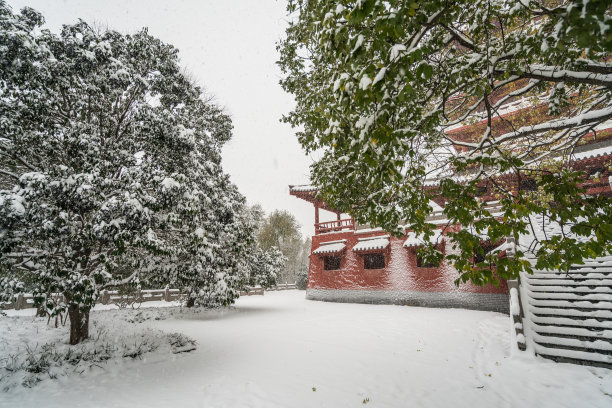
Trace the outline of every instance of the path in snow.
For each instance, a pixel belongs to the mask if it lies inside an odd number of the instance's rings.
[[[612,407],[612,370],[555,363],[523,354],[511,356],[508,316],[490,312],[377,305],[327,303],[304,300],[304,292],[288,291],[241,298],[233,309],[175,317],[143,323],[165,331],[181,332],[199,341],[198,349],[191,353],[124,362],[78,376],[43,382],[32,389],[17,389],[0,395],[0,407],[171,407],[309,407],[539,407]]]

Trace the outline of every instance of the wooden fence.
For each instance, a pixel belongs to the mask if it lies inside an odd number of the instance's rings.
[[[113,291],[103,290],[96,303],[105,305],[110,304],[128,304],[141,303],[153,301],[165,301],[167,302],[184,300],[184,295],[180,293],[180,289],[174,289],[164,288],[166,289],[137,290],[132,294],[121,294],[117,291]],[[13,309],[20,310],[34,307],[33,294],[19,294],[15,302],[11,303],[0,303],[0,309]],[[264,294],[264,288],[258,286],[252,287],[240,292],[240,296],[260,295]],[[265,290],[270,291],[297,289],[295,284],[281,284]],[[63,295],[59,294],[52,294],[59,301],[63,301]]]

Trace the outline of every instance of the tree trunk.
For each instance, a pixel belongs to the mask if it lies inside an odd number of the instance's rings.
[[[77,306],[70,305],[68,309],[68,313],[70,320],[70,344],[73,345],[77,344],[89,337],[89,310],[83,311]]]

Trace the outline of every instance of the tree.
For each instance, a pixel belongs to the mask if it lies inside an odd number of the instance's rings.
[[[183,74],[176,49],[149,35],[145,29],[131,36],[112,31],[98,32],[83,21],[63,27],[59,36],[41,28],[43,17],[29,7],[16,14],[0,0],[0,189],[0,292],[5,299],[24,289],[33,290],[35,303],[52,316],[67,310],[70,320],[70,344],[75,344],[88,337],[89,313],[102,289],[143,281],[175,283],[188,292],[191,302],[214,306],[229,304],[238,296],[240,259],[253,237],[253,228],[239,217],[245,201],[221,169],[220,147],[231,137],[231,119],[203,96],[202,91]],[[63,301],[52,303],[50,294],[63,293]]]
[[[266,216],[265,212],[260,204],[255,204],[247,208],[247,213],[251,220],[254,225],[255,230],[255,234],[258,235],[261,229],[265,222]]]
[[[274,247],[264,250],[257,246],[253,246],[247,258],[249,261],[248,266],[249,270],[248,281],[248,285],[253,286],[260,286],[264,288],[269,288],[277,285],[277,279],[285,266],[287,259],[278,248]]]
[[[494,242],[508,236],[518,237],[536,227],[530,222],[535,214],[558,224],[564,233],[543,241],[536,252],[538,268],[566,268],[589,257],[610,253],[612,236],[612,205],[604,196],[585,196],[581,185],[586,176],[572,167],[572,150],[612,116],[612,66],[609,53],[612,47],[612,20],[608,1],[598,0],[587,2],[572,0],[383,1],[367,0],[353,1],[291,0],[287,10],[294,14],[285,39],[279,43],[279,64],[286,76],[280,84],[297,99],[296,108],[282,119],[301,128],[297,135],[306,152],[320,150],[323,157],[312,166],[312,180],[321,189],[320,195],[335,209],[349,213],[360,222],[380,226],[400,236],[402,223],[429,237],[433,226],[424,221],[432,209],[429,203],[432,197],[443,199],[448,225],[463,225],[462,231],[448,233],[462,253],[447,256],[461,275],[459,280],[483,284],[518,276],[519,271],[532,269],[522,253],[496,261],[497,273],[470,259],[484,234]],[[520,98],[545,104],[546,110],[533,120],[523,125],[503,119],[501,109],[505,103]],[[515,179],[530,178],[537,180],[537,192],[516,190],[501,179],[510,172]],[[479,199],[479,188],[486,184],[501,205],[500,215],[487,210],[488,201]],[[468,138],[452,135],[452,128],[481,121],[486,123]],[[424,254],[436,263],[443,255],[431,247]],[[426,188],[425,180],[437,179],[440,185],[434,190]],[[495,254],[489,254],[486,261],[491,263]]]
[[[279,277],[280,280],[295,282],[296,277],[299,270],[300,256],[302,244],[302,239],[300,231],[300,226],[296,218],[290,212],[283,210],[276,210],[266,218],[261,227],[257,238],[260,246],[263,250],[268,250],[273,247],[278,248],[287,259],[285,268],[283,272]]]

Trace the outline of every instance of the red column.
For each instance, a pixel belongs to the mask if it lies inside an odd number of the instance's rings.
[[[315,234],[318,234],[319,214],[319,208],[317,204],[315,204]]]

